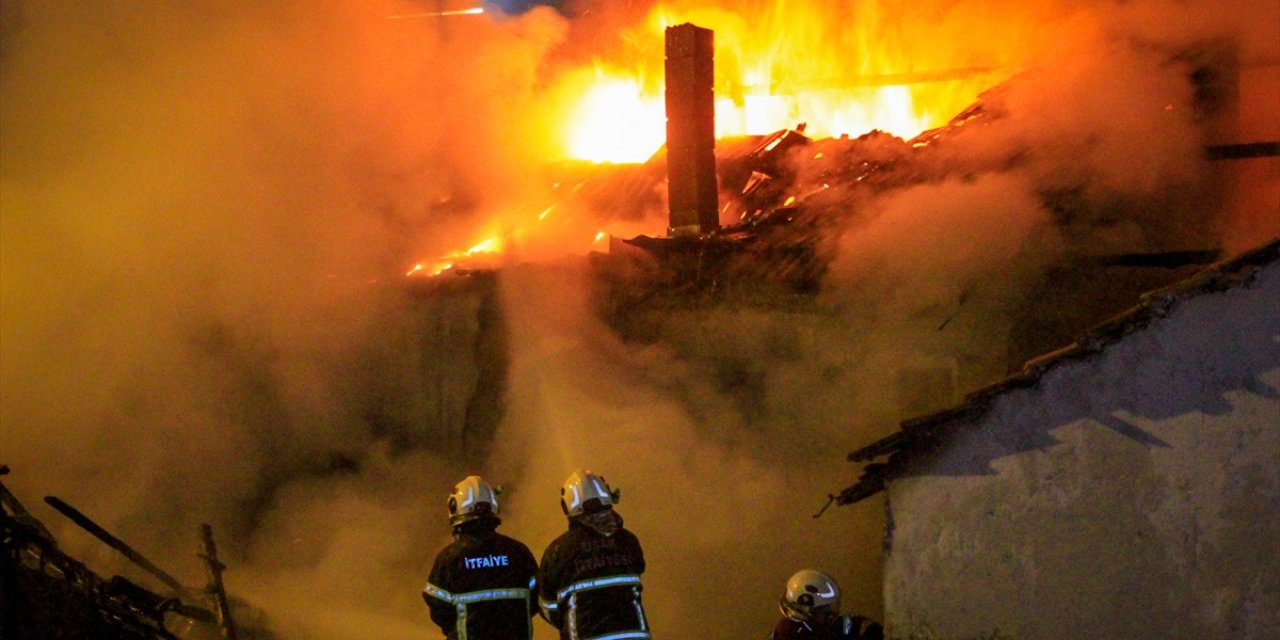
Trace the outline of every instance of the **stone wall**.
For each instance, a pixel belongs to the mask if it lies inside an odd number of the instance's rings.
[[[891,636],[901,638],[1179,638],[1280,638],[1280,367],[1280,264],[1273,262],[1245,284],[1180,300],[1169,313],[1090,357],[1058,363],[1031,386],[1002,392],[981,416],[964,424],[945,424],[947,435],[933,449],[904,451],[888,487],[890,522],[885,559],[886,618]]]

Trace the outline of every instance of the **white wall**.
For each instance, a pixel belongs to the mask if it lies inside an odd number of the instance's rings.
[[[892,520],[885,569],[886,620],[892,637],[955,638],[987,637],[995,631],[1013,638],[1280,638],[1280,266],[1273,262],[1248,285],[1183,300],[1166,316],[1089,358],[1064,363],[1046,373],[1035,386],[1004,392],[976,424],[958,425],[954,436],[932,452],[911,451],[887,488]]]

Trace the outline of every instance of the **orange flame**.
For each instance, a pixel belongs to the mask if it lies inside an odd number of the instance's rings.
[[[970,55],[962,68],[944,52],[894,46],[890,15],[876,3],[782,1],[739,7],[737,11],[700,7],[694,1],[669,0],[655,8],[638,32],[624,34],[623,41],[633,48],[621,56],[631,61],[627,66],[596,61],[594,74],[569,74],[564,81],[578,86],[576,104],[567,110],[562,126],[567,156],[591,161],[642,162],[665,142],[665,117],[661,87],[644,79],[662,78],[664,29],[688,21],[716,32],[716,136],[763,134],[806,123],[808,133],[815,136],[858,135],[876,128],[906,138],[943,124],[998,80],[991,55],[985,64],[976,64]],[[719,5],[745,4],[722,0]]]
[[[435,276],[455,268],[462,262],[480,257],[491,257],[501,254],[503,250],[503,242],[499,236],[493,236],[478,243],[465,251],[453,252],[433,262],[427,263],[417,263],[406,272],[405,276]]]
[[[857,135],[878,129],[906,138],[946,123],[986,90],[1020,69],[1036,49],[1038,29],[1049,18],[1052,4],[994,0],[978,9],[962,3],[900,3],[887,0],[663,0],[640,21],[621,28],[609,22],[611,31],[592,43],[617,42],[612,51],[602,51],[589,63],[562,71],[544,90],[539,131],[546,131],[558,147],[545,146],[547,159],[568,158],[598,162],[644,162],[665,143],[665,109],[662,87],[666,27],[689,22],[714,31],[715,48],[715,116],[718,137],[765,134],[804,123],[810,137]],[[592,240],[583,225],[596,225],[568,206],[563,212],[555,206],[527,214],[521,206],[499,217],[501,227],[519,227],[504,237],[521,241],[521,254],[535,253],[540,241],[521,235],[528,229],[533,236],[557,236],[543,247],[586,246],[588,250],[606,246],[608,234],[622,235],[615,219]],[[496,236],[463,251],[412,267],[407,275],[436,274],[507,251]],[[992,6],[999,6],[999,20],[991,16]]]
[[[597,69],[595,82],[588,85],[574,109],[570,111],[570,121],[574,123],[568,134],[569,157],[597,162],[643,162],[655,152],[665,138],[665,109],[661,96],[647,95],[638,80]]]

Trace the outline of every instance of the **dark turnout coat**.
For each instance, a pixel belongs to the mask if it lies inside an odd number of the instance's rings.
[[[777,625],[769,637],[770,640],[883,640],[884,636],[882,626],[861,616],[839,615],[834,616],[824,624],[787,618],[783,618]]]
[[[536,597],[536,563],[532,554],[523,543],[496,532],[497,518],[486,518],[462,524],[455,529],[455,540],[438,554],[422,596],[430,608],[431,618],[451,640],[530,640],[532,636],[532,616],[538,611],[532,600]]]
[[[593,514],[578,516],[570,520],[569,530],[551,543],[543,554],[539,570],[539,603],[543,616],[558,629],[563,640],[624,640],[647,639],[651,637],[642,605],[640,577],[646,567],[640,543],[633,533],[624,528],[621,517],[610,509]]]

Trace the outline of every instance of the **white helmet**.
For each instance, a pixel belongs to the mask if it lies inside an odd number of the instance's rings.
[[[780,602],[780,608],[785,616],[801,620],[808,620],[817,613],[829,612],[838,614],[840,605],[840,588],[830,576],[816,570],[806,569],[796,573],[787,581],[785,590]]]
[[[567,516],[571,517],[586,513],[591,513],[612,507],[620,499],[620,491],[610,489],[604,478],[595,474],[589,470],[574,471],[565,481],[561,490],[561,508]]]
[[[451,524],[455,526],[471,520],[487,516],[497,516],[499,512],[497,496],[501,489],[496,490],[480,477],[472,475],[467,477],[455,485],[453,492],[448,499],[448,508]]]

